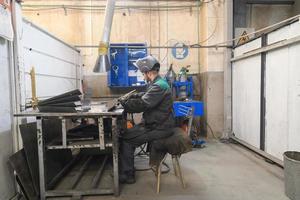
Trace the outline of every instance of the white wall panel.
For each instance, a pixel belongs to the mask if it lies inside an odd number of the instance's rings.
[[[74,63],[78,62],[76,60],[77,52],[73,48],[57,38],[56,38],[49,33],[33,24],[26,20],[23,20],[23,43],[24,47],[29,48],[31,48],[38,51],[43,52],[48,54],[70,62]]]
[[[234,55],[235,57],[240,56],[243,54],[253,50],[257,49],[261,47],[261,38],[258,38],[254,40],[238,47],[234,49]]]
[[[21,78],[21,85],[24,85],[25,94],[22,102],[30,102],[32,95],[31,86],[30,71],[34,66],[36,75],[36,83],[37,97],[42,99],[60,94],[80,87],[81,73],[81,63],[80,65],[81,57],[78,50],[60,40],[42,29],[23,19],[23,29],[21,41],[23,46],[22,55],[23,66],[20,66],[20,70],[25,72]]]
[[[283,153],[288,150],[296,151],[300,151],[300,69],[299,65],[300,51],[300,42],[295,44],[270,51],[266,53],[265,90],[266,108],[265,119],[265,151],[269,154],[283,161]],[[233,63],[233,89],[232,93],[233,121],[233,131],[236,137],[253,146],[259,148],[260,138],[260,79],[260,66],[261,68],[260,54],[255,57],[248,57]],[[291,24],[278,29],[272,32],[267,35],[268,45],[284,40],[294,38],[300,35],[300,22],[295,22]],[[234,51],[234,56],[239,56],[245,53],[260,47],[261,38],[238,47]]]
[[[272,51],[267,54],[266,81],[266,152],[282,160],[283,159],[282,155],[286,150],[300,151],[300,122],[299,124],[300,116],[300,70],[299,66],[300,48],[300,44],[298,43],[291,46]],[[290,25],[269,34],[268,37],[268,42],[273,43],[280,40],[292,38],[300,35],[300,23],[297,22]]]
[[[259,148],[260,144],[260,107],[261,67],[261,58],[259,54],[258,56],[250,57],[246,59],[240,60],[233,63],[232,76],[233,81],[232,82],[232,96],[233,118],[233,131],[236,137],[258,148]],[[245,53],[261,47],[261,37],[250,42],[238,47],[234,51],[234,56],[239,56]]]
[[[289,131],[288,146],[288,150],[296,151],[300,151],[300,69],[299,64],[300,48],[300,44],[296,45],[289,48],[289,68],[290,66],[289,75],[289,103],[288,101],[289,109]],[[300,34],[300,29],[299,32]]]
[[[0,67],[1,71],[0,76],[0,92],[1,96],[0,101],[0,157],[0,200],[5,200],[9,199],[13,196],[15,192],[14,187],[13,177],[11,172],[7,163],[9,156],[11,156],[13,152],[13,142],[11,130],[12,124],[11,116],[11,112],[10,85],[10,74],[9,70],[10,66],[9,61],[8,45],[7,41],[0,38]]]
[[[40,74],[47,74],[53,76],[57,76],[71,78],[76,78],[77,74],[76,73],[76,66],[73,64],[65,62],[62,63],[62,61],[48,56],[43,54],[37,53],[33,51],[27,50],[29,49],[24,49],[24,63],[26,63],[25,70],[25,72],[29,73],[32,67],[35,67],[35,71],[37,75]]]
[[[265,148],[266,152],[282,160],[282,156],[283,152],[287,149],[288,133],[288,78],[289,74],[288,59],[288,48],[277,50],[267,54],[266,64],[267,62],[266,71],[266,130],[266,139]]]
[[[260,144],[260,91],[261,83],[260,79],[261,75],[261,60],[260,56],[256,56],[247,59],[238,61],[234,63],[233,68],[233,92],[232,96],[233,114],[233,131],[236,137],[258,148],[259,148]]]
[[[51,97],[65,92],[73,90],[78,87],[76,85],[76,80],[69,79],[56,77],[42,76],[36,76],[36,84],[37,96],[41,99],[43,99]],[[31,97],[31,86],[30,84],[26,84],[26,89],[27,101],[29,101]],[[30,83],[31,82],[30,75],[26,73],[26,83]]]

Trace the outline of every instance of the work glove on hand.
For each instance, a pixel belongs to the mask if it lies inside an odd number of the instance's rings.
[[[119,103],[124,107],[125,107],[127,100],[119,100]]]
[[[130,98],[136,99],[137,98],[141,98],[144,94],[144,92],[141,92],[133,94]]]

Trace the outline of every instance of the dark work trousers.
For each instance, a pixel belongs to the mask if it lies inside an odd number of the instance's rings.
[[[120,156],[121,174],[125,174],[127,172],[134,172],[134,154],[136,147],[137,147],[145,143],[164,138],[171,136],[173,133],[173,129],[171,128],[165,129],[167,128],[146,129],[142,124],[138,124],[132,128],[127,130],[124,134],[120,136]]]

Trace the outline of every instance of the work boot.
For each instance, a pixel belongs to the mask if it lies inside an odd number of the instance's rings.
[[[120,174],[119,178],[119,182],[122,184],[134,184],[136,182],[135,177],[135,173],[130,171],[131,172],[127,172]]]

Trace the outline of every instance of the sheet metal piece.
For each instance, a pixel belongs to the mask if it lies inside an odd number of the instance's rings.
[[[31,176],[33,181],[34,187],[36,192],[39,193],[39,172],[38,157],[37,124],[35,123],[24,124],[20,125],[20,131],[23,142],[24,149]],[[67,149],[68,150],[53,150],[45,152],[45,165],[47,169],[46,178],[47,183],[51,181],[51,179],[57,175],[67,163],[71,161],[72,155],[71,151]],[[52,119],[50,120],[43,120],[43,125],[42,123],[44,135],[43,139],[46,144],[50,142],[56,138],[60,136],[62,128],[61,125],[61,121]],[[41,142],[43,141],[41,138]]]
[[[44,100],[40,101],[38,104],[39,106],[44,105],[58,103],[66,102],[70,100],[71,99],[76,101],[76,99],[79,99],[75,97],[82,94],[81,93],[78,89],[77,89],[60,95],[58,95],[54,97]],[[61,101],[62,100],[64,101]]]
[[[29,168],[28,169],[27,161],[24,149],[22,149],[14,154],[9,158],[9,162],[12,167],[15,171],[18,177],[18,180],[21,185],[21,187],[25,192],[27,197],[31,200],[36,200],[38,199],[38,195],[35,190]]]

